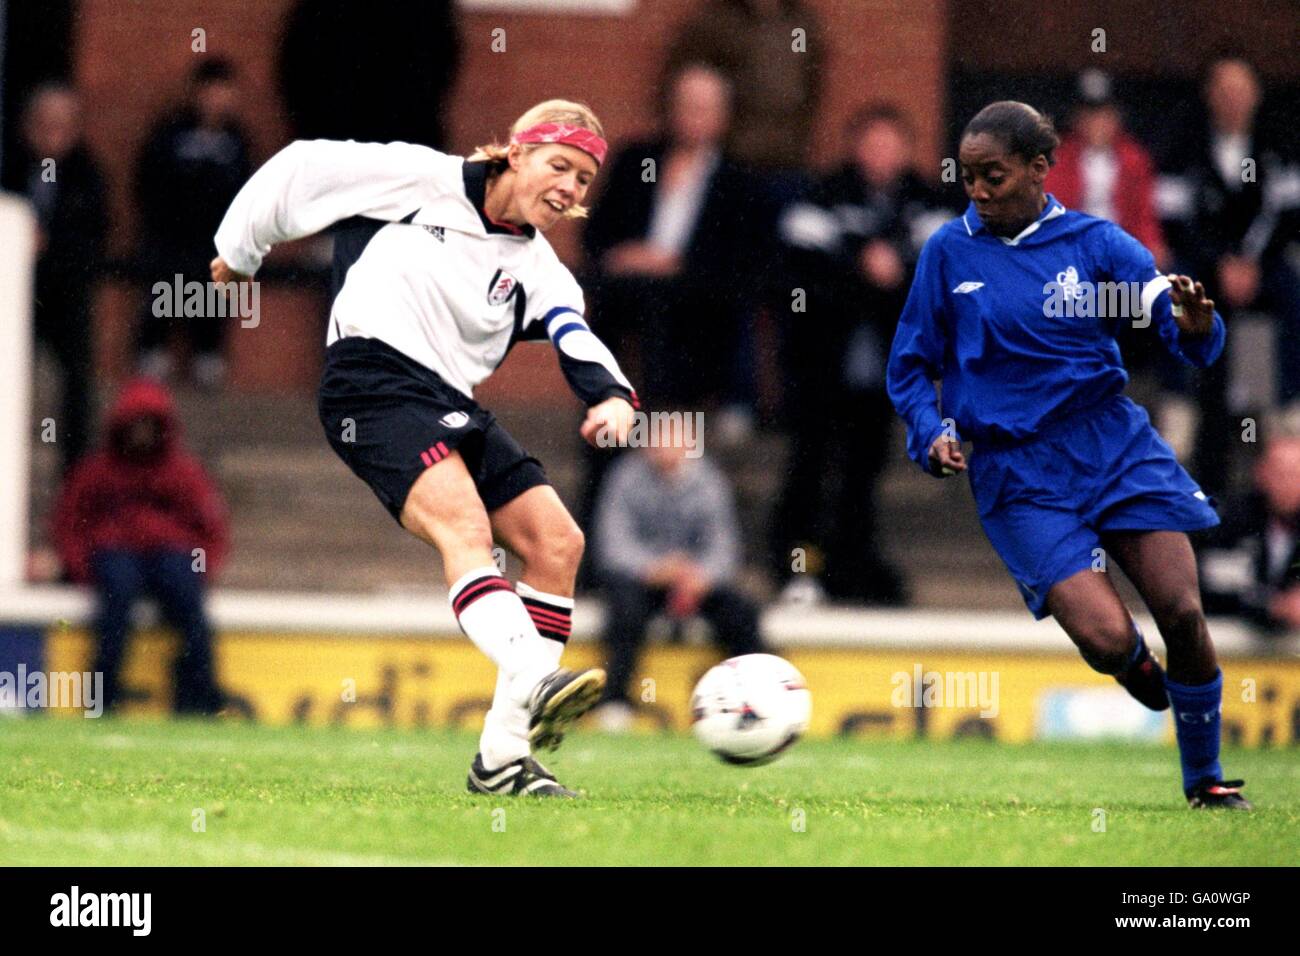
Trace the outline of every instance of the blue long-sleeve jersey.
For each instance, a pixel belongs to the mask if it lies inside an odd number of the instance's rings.
[[[1157,271],[1152,254],[1114,223],[1069,210],[1048,194],[1043,214],[1013,240],[989,233],[971,204],[964,215],[943,225],[924,246],[892,346],[887,377],[890,399],[908,426],[908,455],[928,472],[928,450],[936,438],[954,424],[955,437],[981,441],[1024,441],[1048,424],[1097,405],[1122,392],[1128,380],[1115,335],[1123,322],[1153,323],[1171,353],[1201,368],[1211,364],[1222,351],[1226,330],[1217,312],[1211,334],[1197,337],[1182,333],[1173,317],[1167,279]],[[941,381],[941,407],[932,382]]]

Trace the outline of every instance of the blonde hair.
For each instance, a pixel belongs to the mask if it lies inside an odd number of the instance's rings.
[[[511,137],[538,124],[547,123],[560,123],[578,126],[588,130],[604,138],[603,126],[591,108],[583,103],[562,99],[550,99],[537,104],[521,115],[513,124],[510,131]],[[508,163],[509,144],[494,143],[478,146],[467,161],[487,161],[492,168],[491,173],[499,173]],[[589,210],[584,206],[576,204],[564,212],[565,218],[586,218]],[[531,143],[520,145],[525,152],[530,152],[545,144]]]

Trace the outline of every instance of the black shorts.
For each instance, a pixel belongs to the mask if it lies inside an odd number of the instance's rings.
[[[318,397],[318,414],[332,448],[371,489],[398,522],[408,493],[422,472],[458,449],[489,513],[531,488],[549,483],[540,462],[527,454],[491,413],[446,383],[439,375],[377,339],[347,336],[328,347]]]

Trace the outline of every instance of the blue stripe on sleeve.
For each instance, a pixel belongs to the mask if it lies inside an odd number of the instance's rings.
[[[577,315],[581,315],[576,309],[566,306],[561,306],[550,309],[541,319],[544,325],[550,322],[550,320],[563,313],[567,312],[571,312]]]
[[[588,330],[588,326],[584,322],[578,321],[574,321],[565,324],[556,330],[552,338],[554,344],[557,348],[562,338],[570,332],[578,330]]]

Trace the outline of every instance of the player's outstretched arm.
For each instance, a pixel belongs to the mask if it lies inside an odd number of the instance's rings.
[[[430,148],[402,143],[381,144],[316,140],[293,142],[267,161],[248,181],[233,200],[213,239],[220,258],[235,275],[252,276],[275,244],[312,235],[341,220],[358,215],[395,222],[417,209],[428,197],[430,178],[435,176],[440,155]]]

